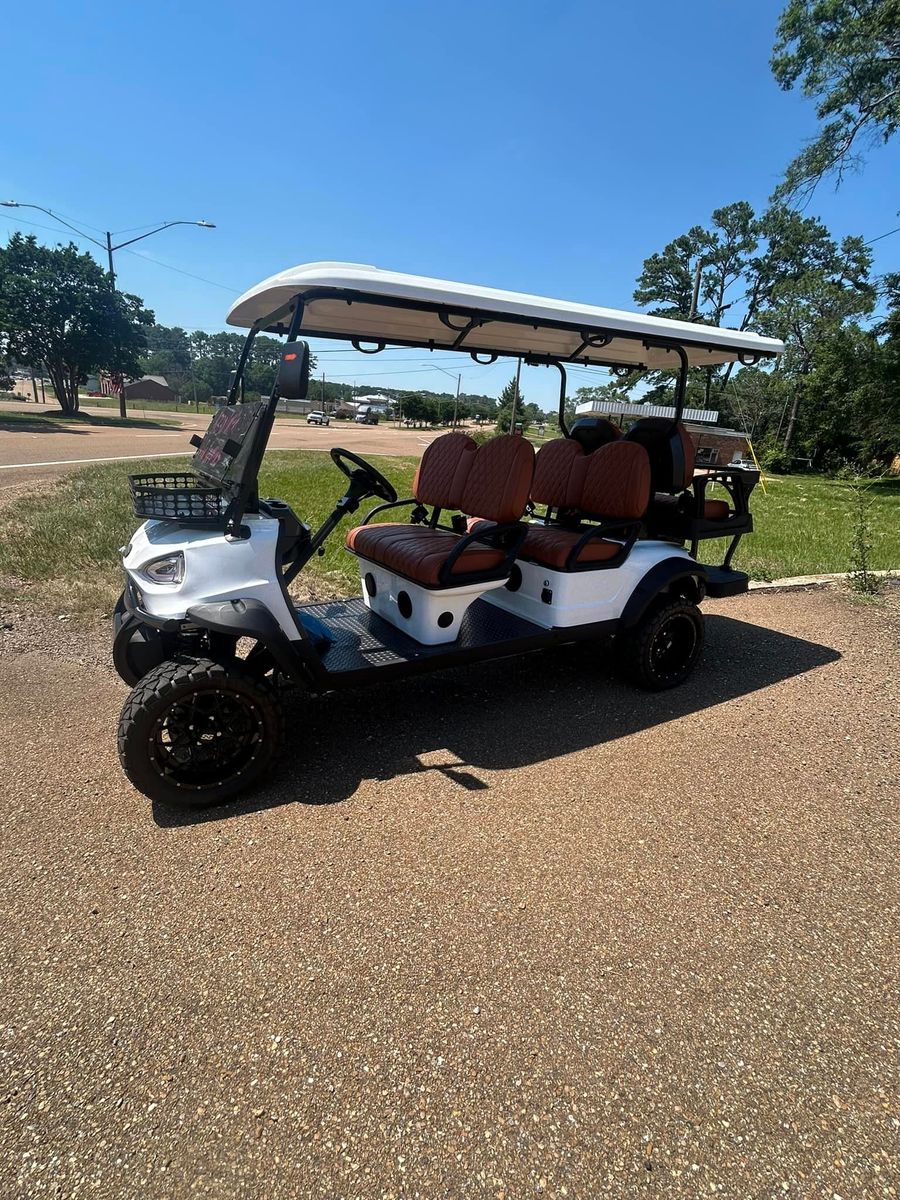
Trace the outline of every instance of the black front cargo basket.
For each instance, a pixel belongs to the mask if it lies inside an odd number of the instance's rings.
[[[223,524],[228,505],[228,499],[220,488],[205,486],[194,474],[173,472],[149,474],[129,475],[129,482],[135,515],[146,519],[169,520],[187,524],[218,526]]]

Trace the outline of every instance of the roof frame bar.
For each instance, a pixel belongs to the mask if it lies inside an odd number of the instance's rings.
[[[535,329],[546,328],[570,332],[584,340],[586,332],[583,321],[573,323],[547,318],[538,319],[514,313],[499,313],[464,306],[454,307],[454,315],[468,319],[468,324],[463,327],[453,325],[445,308],[426,301],[376,295],[351,289],[321,287],[299,294],[306,309],[318,299],[338,300],[348,304],[363,303],[381,307],[433,313],[454,333],[464,336],[478,325],[495,323],[524,325]],[[678,346],[689,346],[713,353],[722,352],[722,347],[699,338],[667,339],[648,339],[642,334],[598,328],[590,334],[592,339],[605,339],[603,346],[617,338],[673,350]],[[345,341],[350,340],[345,333],[322,330],[307,330],[308,335]],[[583,361],[585,347],[582,343],[571,354],[555,356],[557,361],[568,362]],[[424,341],[393,338],[386,340],[392,345],[422,348]],[[479,348],[480,353],[494,353],[499,357],[518,357],[514,350],[486,348]],[[455,340],[442,345],[429,339],[428,349],[451,350],[458,347]],[[287,329],[278,322],[274,327],[266,321],[270,332],[283,333]],[[588,361],[587,365],[601,366],[620,365],[601,362]],[[646,369],[646,364],[637,363],[628,365],[630,369]],[[277,312],[279,318],[292,307],[287,305]],[[761,353],[757,357],[775,357]]]

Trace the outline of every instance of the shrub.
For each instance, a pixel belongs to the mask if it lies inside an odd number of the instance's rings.
[[[850,484],[853,500],[852,516],[853,522],[851,545],[849,582],[852,589],[859,594],[873,596],[881,590],[882,579],[873,573],[871,566],[871,557],[873,548],[870,515],[870,510],[873,502],[869,492],[871,482],[867,484],[858,475]]]

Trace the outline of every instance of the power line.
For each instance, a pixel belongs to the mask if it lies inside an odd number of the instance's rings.
[[[240,294],[242,289],[230,287],[194,274],[156,259],[149,254],[136,252],[132,250],[123,249],[119,252],[127,253],[161,267],[215,287],[225,290],[234,295]],[[8,216],[4,215],[4,219],[18,222],[27,226],[51,232],[65,236],[61,230],[16,216]],[[96,244],[88,235],[75,231],[78,239]]]
[[[158,260],[143,252],[137,252],[127,249],[121,252],[127,253],[156,265],[218,288],[225,290],[232,294],[237,295],[241,293],[242,289],[234,288],[222,284],[205,278]]]
[[[900,232],[900,227],[898,227],[869,240],[864,243],[865,246],[868,246],[887,237],[891,236],[896,233]]]
[[[62,230],[58,228],[51,227],[16,216],[9,216],[3,213],[3,219],[20,223],[32,227],[52,232],[58,235],[65,236]],[[79,240],[90,242],[95,244],[93,239],[88,235],[76,232]]]

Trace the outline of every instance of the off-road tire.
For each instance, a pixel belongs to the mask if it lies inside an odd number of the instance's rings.
[[[701,654],[704,640],[704,619],[698,607],[683,597],[662,598],[650,606],[635,627],[615,637],[615,653],[617,669],[622,677],[646,690],[659,691],[679,685],[691,674]]]
[[[239,662],[224,664],[210,659],[178,656],[155,667],[139,681],[124,704],[118,727],[118,749],[121,765],[132,784],[147,797],[173,808],[194,810],[220,804],[252,786],[269,768],[278,751],[282,730],[281,702],[272,686],[244,669]],[[175,722],[184,737],[190,739],[189,755],[217,754],[216,738],[227,739],[224,762],[211,762],[206,769],[180,765],[176,760],[180,750],[171,740],[170,720]],[[186,733],[196,727],[189,721],[206,722],[206,734]],[[235,744],[234,754],[228,759],[228,740]],[[198,703],[201,707],[199,719],[186,714],[196,712]]]

